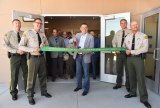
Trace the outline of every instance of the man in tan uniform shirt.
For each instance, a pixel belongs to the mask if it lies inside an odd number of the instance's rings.
[[[136,97],[138,95],[136,94],[137,88],[137,84],[138,86],[139,93],[140,97],[140,101],[148,108],[151,108],[151,106],[148,101],[148,95],[145,83],[145,78],[144,61],[144,53],[148,52],[148,39],[147,35],[143,34],[143,33],[138,31],[138,23],[136,21],[132,21],[134,22],[131,22],[131,30],[133,32],[129,34],[125,39],[123,46],[128,49],[126,50],[127,58],[127,64],[129,73],[130,89],[129,94],[125,95],[125,99],[126,98]]]
[[[29,64],[28,78],[27,81],[27,92],[28,96],[29,104],[34,105],[35,103],[34,98],[33,100],[34,94],[34,89],[37,75],[38,73],[39,82],[40,80],[40,85],[41,95],[49,98],[52,97],[49,93],[47,93],[47,84],[46,71],[46,65],[44,55],[42,51],[40,51],[40,47],[42,47],[48,45],[48,42],[46,37],[44,33],[40,31],[42,24],[42,20],[40,18],[36,18],[33,23],[33,27],[35,27],[31,30],[27,30],[29,31],[24,32],[24,34],[21,40],[19,45],[19,49],[23,51],[29,52],[31,56],[30,55]]]
[[[3,38],[3,43],[4,41],[3,45],[4,47],[8,52],[10,60],[11,72],[11,76],[10,89],[10,93],[12,96],[12,100],[16,100],[19,98],[17,97],[18,91],[17,87],[18,81],[19,71],[20,67],[22,68],[24,84],[24,89],[26,90],[27,81],[28,69],[27,64],[26,53],[23,51],[18,49],[18,45],[20,41],[23,34],[23,31],[20,30],[21,26],[21,22],[17,19],[14,19],[12,22],[13,28],[14,29],[6,33],[4,37]]]

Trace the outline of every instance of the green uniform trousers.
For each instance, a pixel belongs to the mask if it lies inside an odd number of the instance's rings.
[[[46,93],[47,91],[47,84],[46,86],[47,81],[46,70],[46,65],[44,56],[31,56],[28,63],[29,70],[28,71],[27,87],[27,93],[28,97],[34,97],[34,89],[36,81],[37,75],[38,75],[40,86],[41,93]]]
[[[75,76],[75,70],[74,72],[75,68],[74,70],[75,64],[75,60],[74,60],[72,55],[69,55],[69,58],[66,62],[66,74],[69,74],[71,76]]]
[[[141,56],[130,56],[132,57],[127,57],[127,64],[129,73],[130,89],[130,94],[136,95],[137,88],[137,84],[138,84],[138,88],[140,96],[140,101],[143,102],[148,101],[148,95],[145,82],[145,78],[144,67],[144,59],[141,58]]]
[[[23,73],[24,87],[25,91],[26,89],[27,83],[27,79],[28,71],[27,62],[26,55],[24,55],[12,54],[10,60],[11,74],[10,90],[10,94],[13,95],[17,94],[18,92],[17,86],[18,82],[19,70],[21,66],[21,68]]]
[[[117,85],[121,86],[122,84],[122,79],[124,71],[124,67],[125,68],[126,80],[125,84],[126,88],[130,88],[129,81],[129,77],[127,65],[127,58],[125,53],[119,53],[121,54],[117,54],[116,66],[117,72],[117,77],[116,81]]]

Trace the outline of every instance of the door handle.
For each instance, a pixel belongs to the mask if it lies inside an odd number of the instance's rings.
[[[160,51],[160,48],[155,48],[154,51],[153,55],[153,59],[158,60],[160,60],[159,53],[158,55],[157,51]]]

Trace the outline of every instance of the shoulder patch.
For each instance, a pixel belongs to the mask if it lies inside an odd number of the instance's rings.
[[[26,36],[28,32],[29,31],[25,31],[24,33],[23,31],[23,37],[27,37]]]
[[[6,32],[4,36],[9,37],[10,37],[13,32],[12,30],[10,31],[7,32],[7,34]]]
[[[144,35],[144,39],[148,39],[148,36],[146,35]]]

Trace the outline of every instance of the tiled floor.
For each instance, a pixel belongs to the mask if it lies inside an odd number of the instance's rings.
[[[29,105],[26,95],[24,91],[20,91],[18,95],[18,100],[16,101],[12,101],[9,92],[9,84],[0,84],[0,108],[33,108],[31,107],[38,108],[145,108],[144,105],[139,102],[139,96],[134,98],[129,99],[125,99],[124,96],[127,92],[124,87],[118,90],[112,90],[113,84],[106,83],[98,81],[91,81],[91,88],[89,94],[86,96],[81,96],[82,90],[78,92],[73,92],[73,88],[74,89],[76,85],[75,83],[75,79],[73,80],[69,80],[65,81],[63,80],[59,80],[53,83],[54,82],[48,82],[48,92],[52,94],[53,96],[52,98],[48,98],[42,97],[41,98],[39,89],[36,90],[35,99],[36,103],[37,104],[33,106]],[[152,107],[153,108],[160,108],[160,96],[148,90],[149,94],[149,102],[151,103]]]

